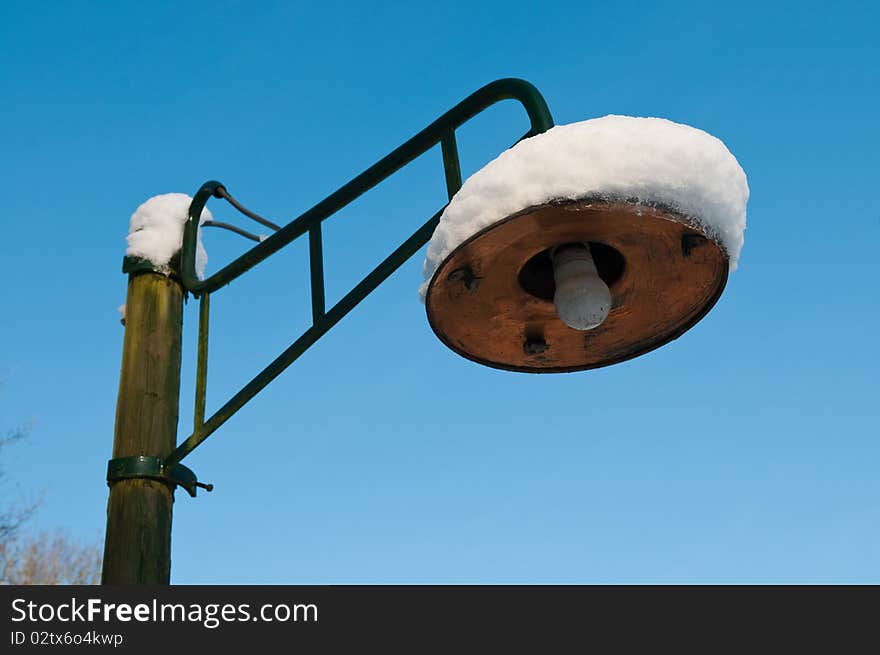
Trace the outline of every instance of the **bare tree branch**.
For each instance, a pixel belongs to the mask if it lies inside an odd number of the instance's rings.
[[[40,506],[42,500],[10,502],[8,494],[4,494],[4,507],[0,508],[0,584],[43,585],[78,584],[96,584],[100,581],[101,559],[100,545],[79,544],[61,531],[31,535],[22,535],[22,528]],[[28,437],[31,432],[31,425],[27,424],[13,429],[0,436],[0,451]],[[0,467],[0,479],[4,473]]]
[[[4,544],[13,538],[25,522],[34,515],[42,500],[23,502],[17,506],[11,506],[0,509],[0,544]],[[9,446],[26,438],[31,432],[31,425],[23,425],[8,431],[4,436],[0,436],[0,451]],[[0,479],[4,472],[0,468]]]
[[[60,530],[53,533],[44,533],[25,539],[20,537],[4,544],[0,544],[0,584],[31,585],[63,585],[70,584],[85,585],[98,584],[100,579],[101,561],[101,551],[99,545],[85,545],[74,541]]]

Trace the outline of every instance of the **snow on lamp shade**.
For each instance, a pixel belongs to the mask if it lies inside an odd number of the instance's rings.
[[[742,249],[749,191],[744,171],[722,142],[699,129],[656,118],[609,116],[554,128],[517,144],[468,179],[449,203],[430,242],[424,266],[425,282],[420,289],[432,328],[444,343],[467,358],[495,367],[530,372],[560,372],[600,367],[635,357],[678,337],[702,318],[717,301]]]

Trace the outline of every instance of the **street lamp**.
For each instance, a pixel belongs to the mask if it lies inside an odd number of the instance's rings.
[[[603,146],[586,157],[606,157],[622,144],[608,139],[608,118],[555,128],[546,103],[535,87],[522,80],[502,79],[483,87],[395,150],[283,228],[246,208],[218,181],[204,183],[187,208],[179,254],[158,266],[156,257],[126,256],[122,270],[129,274],[123,355],[112,459],[108,466],[109,502],[103,573],[103,583],[168,583],[170,574],[171,511],[174,488],[181,486],[194,496],[198,487],[208,488],[181,461],[430,240],[422,292],[431,328],[446,345],[469,359],[494,367],[525,372],[559,372],[595,368],[632,358],[674,339],[701,319],[720,296],[740,243],[725,237],[725,228],[740,218],[690,204],[693,189],[662,177],[689,175],[680,152],[658,154],[650,147],[637,158],[648,174],[607,163],[584,178],[578,163],[584,143]],[[205,417],[210,296],[297,238],[308,235],[313,325],[211,416]],[[325,305],[322,222],[365,192],[437,144],[441,146],[449,203],[431,217],[329,310]],[[462,185],[455,130],[475,115],[503,99],[516,99],[527,112],[531,127],[516,144]],[[183,302],[188,292],[200,299],[193,433],[176,444]],[[200,224],[226,227],[259,243],[203,281],[197,273]],[[722,143],[716,143],[696,150],[717,186],[730,183],[739,188],[744,228],[745,176]],[[264,239],[235,226],[206,219],[205,206],[211,197],[226,200],[241,213],[274,231]],[[637,142],[666,143],[671,123],[657,119],[630,119],[643,122],[610,131]],[[688,136],[674,136],[673,144],[710,136],[688,127]],[[696,194],[715,194],[711,183]]]

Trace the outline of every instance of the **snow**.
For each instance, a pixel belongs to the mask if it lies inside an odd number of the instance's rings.
[[[701,226],[729,255],[731,271],[735,269],[743,243],[749,190],[745,173],[723,142],[702,130],[663,119],[611,115],[552,128],[546,132],[522,141],[502,154],[468,179],[446,208],[429,244],[423,270],[425,281],[420,290],[423,299],[432,277],[442,262],[454,249],[476,233],[516,212],[551,201],[593,198],[618,199],[665,206],[680,212]]]
[[[175,254],[181,250],[183,237],[183,228],[192,198],[184,193],[169,193],[152,197],[138,207],[131,217],[127,243],[126,255],[138,257],[148,260],[161,271],[167,274],[171,272],[170,263]],[[203,278],[207,260],[207,254],[201,240],[201,230],[199,230],[197,242],[195,267],[199,279]],[[210,211],[205,207],[200,217],[200,224],[212,219]]]

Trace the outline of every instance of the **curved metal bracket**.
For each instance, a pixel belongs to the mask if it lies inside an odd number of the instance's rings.
[[[553,120],[545,100],[535,86],[523,79],[507,78],[492,82],[475,92],[395,150],[284,227],[205,280],[199,280],[195,270],[195,254],[199,218],[210,196],[222,197],[220,190],[225,186],[217,181],[205,182],[193,198],[184,232],[182,255],[182,278],[186,289],[195,295],[212,292],[227,284],[342,208],[437,144],[443,143],[444,161],[448,184],[458,184],[454,190],[449,189],[450,198],[461,184],[461,178],[454,130],[489,107],[505,99],[514,99],[520,102],[528,115],[532,127],[520,139],[539,134],[553,127]]]

